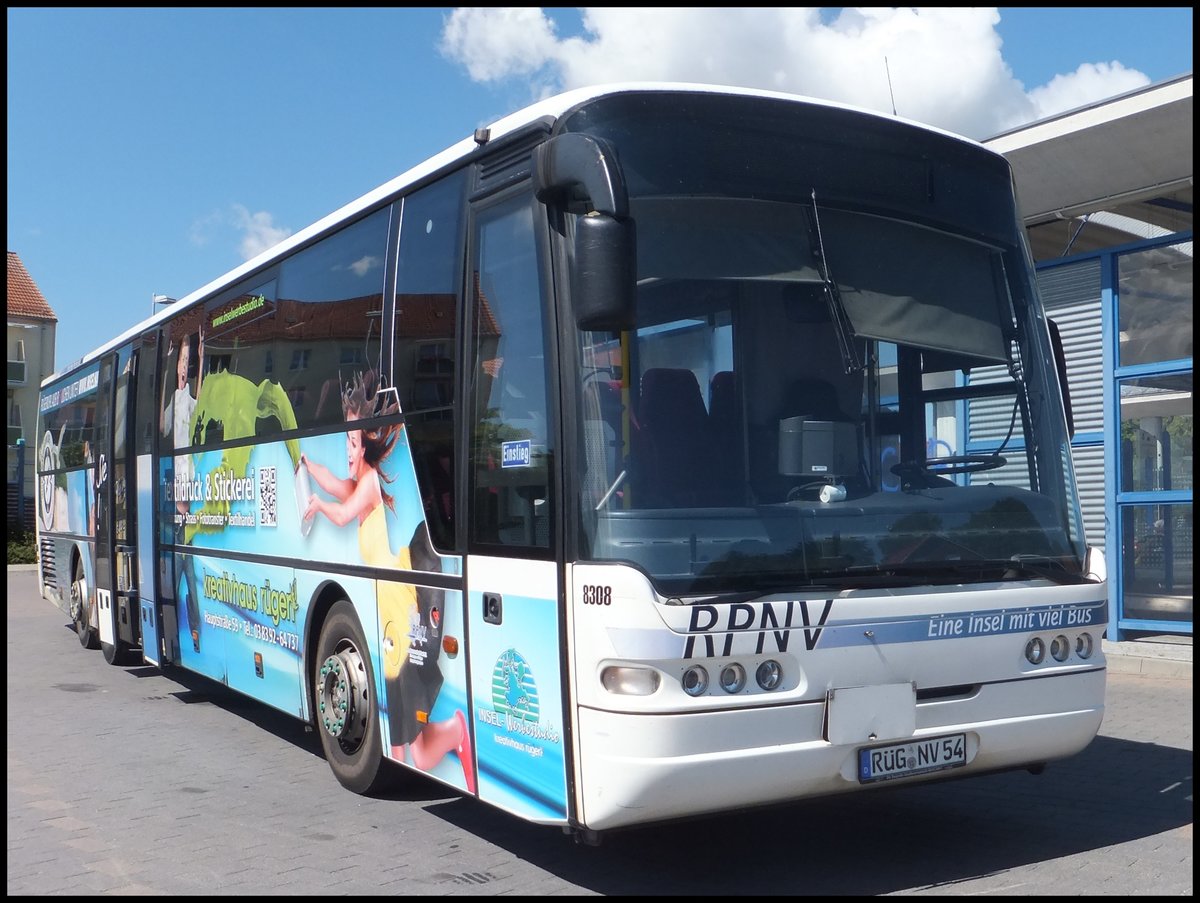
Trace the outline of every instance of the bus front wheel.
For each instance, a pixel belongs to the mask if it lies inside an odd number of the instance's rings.
[[[313,666],[314,716],[325,757],[339,783],[355,793],[370,794],[383,788],[389,781],[382,753],[382,745],[373,674],[365,637],[351,602],[343,599],[334,604],[322,627]]]
[[[77,558],[75,562],[72,581],[70,588],[70,613],[75,630],[81,646],[86,649],[96,649],[100,647],[99,637],[97,631],[89,625],[88,609],[89,605],[89,591],[81,559]]]

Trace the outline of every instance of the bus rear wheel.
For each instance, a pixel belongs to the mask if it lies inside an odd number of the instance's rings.
[[[339,783],[353,792],[366,795],[377,792],[390,783],[390,776],[382,754],[382,745],[372,666],[364,635],[351,602],[343,599],[334,604],[322,627],[313,666],[314,716],[325,757]]]
[[[96,649],[101,648],[97,631],[89,625],[88,613],[89,599],[89,591],[81,559],[76,559],[70,589],[70,613],[76,634],[82,647],[86,649]]]

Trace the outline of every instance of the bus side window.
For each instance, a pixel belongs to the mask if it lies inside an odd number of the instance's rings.
[[[148,454],[153,450],[156,431],[155,393],[154,389],[158,360],[157,332],[151,332],[142,339],[138,363],[135,403],[136,407],[135,426],[136,433],[135,446],[135,454],[140,455]]]
[[[404,198],[396,282],[393,375],[405,417],[405,428],[427,525],[434,547],[443,551],[455,551],[455,406],[458,390],[456,358],[465,173],[456,173]]]
[[[547,550],[551,543],[550,519],[553,509],[550,478],[553,450],[547,412],[548,381],[542,293],[533,224],[533,206],[530,196],[520,193],[479,211],[474,245],[478,250],[473,303],[472,418],[470,458],[473,499],[471,538],[474,542]]]

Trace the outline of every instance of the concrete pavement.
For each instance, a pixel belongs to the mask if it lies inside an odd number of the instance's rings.
[[[144,666],[112,667],[97,653],[82,650],[64,615],[37,595],[33,569],[9,568],[7,607],[7,890],[12,895],[338,894],[521,895],[958,895],[963,894],[1192,895],[1192,699],[1190,662],[1161,655],[1111,655],[1105,721],[1089,749],[1034,776],[1023,771],[825,799],[613,834],[598,848],[577,846],[554,828],[528,824],[430,781],[415,780],[379,797],[356,797],[334,781],[314,736],[297,723],[208,680]]]

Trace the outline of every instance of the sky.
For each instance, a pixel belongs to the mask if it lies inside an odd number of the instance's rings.
[[[1185,74],[1192,71],[1192,8],[521,8],[61,9],[8,7],[8,250],[18,255],[58,318],[55,363],[59,370],[156,312],[153,296],[183,297],[497,119],[551,93],[595,83],[642,80],[734,84],[804,94],[896,114],[980,140],[1029,122]]]

